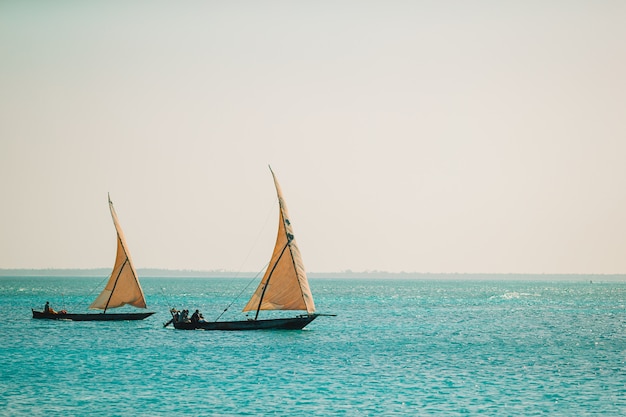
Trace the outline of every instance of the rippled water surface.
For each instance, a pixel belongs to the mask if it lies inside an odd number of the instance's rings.
[[[0,278],[0,313],[5,318],[0,325],[0,415],[62,416],[325,415],[496,415],[626,415],[626,284],[616,283],[514,281],[478,281],[315,279],[309,280],[319,313],[336,313],[338,317],[319,317],[303,331],[213,332],[172,330],[161,325],[169,319],[168,307],[200,309],[208,320],[217,317],[232,300],[237,299],[224,316],[228,319],[244,318],[240,311],[254,287],[235,299],[248,283],[247,279],[141,278],[153,317],[137,322],[68,322],[31,319],[31,307],[41,309],[48,299],[54,308],[83,312],[97,294],[100,278]]]

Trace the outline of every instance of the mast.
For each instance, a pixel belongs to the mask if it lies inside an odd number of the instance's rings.
[[[270,280],[275,269],[278,264],[278,262],[282,257],[289,244],[289,241],[283,248],[279,257],[276,262],[275,262],[269,275],[266,281],[261,295],[259,301],[258,306],[256,311],[255,320],[257,320],[261,307],[264,296],[269,285]]]
[[[116,287],[119,280],[119,278],[125,266],[128,261],[128,259],[126,259],[120,270],[117,275],[116,279],[110,294],[107,300],[107,302],[104,309],[103,314],[105,314],[107,309]]]

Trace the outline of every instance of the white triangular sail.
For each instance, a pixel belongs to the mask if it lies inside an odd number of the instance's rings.
[[[315,309],[313,298],[311,293],[301,255],[295,240],[286,205],[283,198],[281,189],[273,172],[270,167],[274,181],[279,201],[279,224],[276,242],[270,263],[261,282],[245,307],[242,311],[271,310],[305,310],[309,313],[313,313]]]
[[[119,223],[113,204],[109,197],[109,205],[114,224],[117,234],[117,252],[113,270],[107,284],[104,289],[89,308],[104,310],[111,308],[120,307],[127,304],[141,308],[146,308],[146,303],[144,295],[138,280],[137,275],[130,256],[124,235]]]

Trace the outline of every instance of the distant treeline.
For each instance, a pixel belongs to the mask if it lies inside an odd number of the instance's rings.
[[[350,271],[340,271],[342,272],[306,273],[311,278],[348,278],[371,279],[412,279],[435,280],[509,280],[514,281],[519,280],[524,281],[528,280],[539,281],[574,281],[595,282],[609,281],[613,282],[620,281],[626,282],[626,274],[532,274],[510,273],[437,273],[401,272],[369,271],[360,272]],[[238,272],[219,270],[200,271],[194,270],[175,270],[148,268],[141,268],[136,271],[141,278],[236,278],[251,278],[260,274],[253,272]],[[0,269],[0,277],[106,277],[112,272],[108,268],[94,268],[92,269]]]

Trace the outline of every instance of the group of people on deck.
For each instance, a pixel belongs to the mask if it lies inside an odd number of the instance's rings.
[[[197,308],[194,313],[189,317],[189,310],[185,310],[179,311],[174,309],[172,310],[173,316],[173,321],[177,323],[180,322],[193,322],[191,323],[206,322],[202,314]]]

